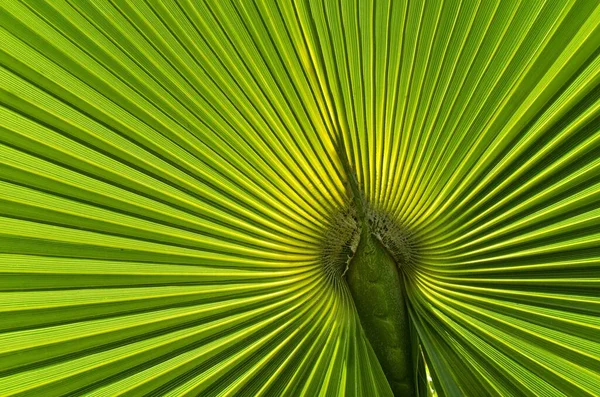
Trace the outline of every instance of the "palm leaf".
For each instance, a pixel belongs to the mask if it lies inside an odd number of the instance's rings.
[[[409,233],[417,248],[414,259],[401,268],[410,321],[411,355],[423,396],[423,373],[429,372],[438,395],[599,395],[600,387],[600,6],[594,1],[216,1],[7,1],[0,8],[0,395],[381,395],[392,394],[380,363],[363,329],[344,275],[326,263],[342,254],[325,249],[330,242],[342,241],[350,179],[368,202]]]

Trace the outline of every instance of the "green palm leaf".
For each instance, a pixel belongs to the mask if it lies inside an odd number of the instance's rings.
[[[393,373],[373,339],[399,334],[412,350],[400,349],[413,374],[417,394],[462,395],[600,395],[600,5],[595,1],[209,1],[170,0],[34,1],[8,0],[0,3],[0,395],[352,395],[369,396],[393,394],[387,378]],[[358,266],[387,262],[399,265],[399,279],[371,296]],[[399,292],[404,298],[408,323],[390,323],[390,334],[356,309],[371,306],[375,317]],[[364,255],[358,239],[369,220],[384,246],[377,256]]]

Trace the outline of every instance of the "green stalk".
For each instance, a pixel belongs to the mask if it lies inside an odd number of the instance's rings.
[[[338,146],[339,154],[348,177],[348,185],[355,206],[360,228],[360,241],[347,273],[347,282],[364,331],[382,367],[394,395],[399,396],[411,396],[415,395],[408,317],[405,300],[404,285],[395,260],[372,232],[368,217],[368,205],[358,185],[358,181],[346,157]]]
[[[395,396],[414,396],[413,373],[410,345],[408,319],[405,301],[403,282],[393,258],[369,230],[367,223],[363,222],[360,242],[347,274],[347,282],[351,293],[364,331],[380,363]]]

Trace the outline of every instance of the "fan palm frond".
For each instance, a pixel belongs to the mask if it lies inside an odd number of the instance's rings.
[[[417,394],[468,395],[600,395],[600,4],[591,0],[536,1],[274,1],[176,0],[29,1],[5,0],[0,7],[0,395],[334,395],[385,396],[397,391],[388,379],[401,368],[382,359],[392,335],[403,335],[400,352]],[[365,246],[368,237],[379,258],[398,279],[377,284],[357,268],[375,263]],[[407,322],[380,322],[398,296]]]

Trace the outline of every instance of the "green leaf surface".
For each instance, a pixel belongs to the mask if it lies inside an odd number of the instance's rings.
[[[74,395],[387,396],[393,393],[360,320],[345,277],[327,272],[322,249],[331,233],[331,216],[347,207],[350,174],[366,200],[410,232],[419,247],[414,260],[399,270],[405,283],[414,369],[432,376],[427,386],[441,396],[600,396],[600,5],[594,0],[543,1],[241,0],[7,0],[0,2],[0,395],[42,396]]]

